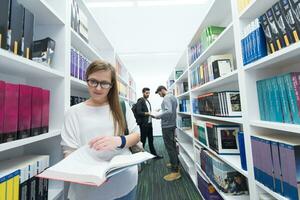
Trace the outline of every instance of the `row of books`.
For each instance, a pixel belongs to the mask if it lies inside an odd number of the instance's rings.
[[[179,104],[179,112],[185,112],[189,113],[190,111],[190,100],[188,99],[180,99],[178,100]]]
[[[24,57],[41,63],[50,66],[53,57],[55,46],[55,41],[48,37],[44,39],[38,40],[33,42],[34,26],[34,15],[15,0],[2,0],[0,10],[0,48],[7,50],[13,53]]]
[[[241,112],[241,108],[240,95],[238,91],[225,91],[223,92],[214,92],[205,94],[192,99],[192,103],[193,113],[197,114],[208,115],[223,117],[240,117],[242,116]]]
[[[300,2],[296,0],[279,0],[269,9],[264,14],[259,17],[259,20],[264,31],[267,43],[268,48],[270,53],[274,53],[274,52],[290,45],[291,44],[299,41],[300,27],[300,20],[299,16],[298,7],[300,6]]]
[[[242,38],[241,42],[242,50],[243,65],[246,65],[260,59],[261,58],[266,56],[267,54],[267,48],[265,35],[261,25],[260,24],[258,19],[256,19],[250,23],[242,30],[241,37]]]
[[[118,79],[117,83],[119,94],[120,95],[127,98],[128,97],[127,90],[127,86],[120,81]]]
[[[176,94],[177,96],[184,93],[189,91],[189,89],[188,82],[178,82],[180,83],[176,84]]]
[[[239,130],[240,132],[240,126],[231,124],[219,124],[207,121],[200,120],[196,120],[193,122],[193,126],[194,138],[198,139],[198,140],[203,146],[208,147],[216,152],[216,153],[221,154],[231,154],[229,155],[239,154],[238,135]]]
[[[210,45],[214,42],[223,31],[225,29],[224,27],[214,26],[208,26],[203,30],[197,43],[195,44],[194,44],[188,48],[189,64],[191,65]]]
[[[71,48],[71,70],[70,72],[72,77],[78,78],[79,79],[85,81],[86,76],[85,78],[86,71],[91,62],[83,55],[80,52],[73,48]]]
[[[266,79],[256,81],[259,107],[260,119],[266,121],[282,122],[287,123],[300,124],[300,72],[293,72]]]
[[[49,111],[50,95],[50,91],[37,87],[27,85],[19,84],[5,83],[4,81],[0,81],[0,143],[3,143],[15,140],[37,135],[48,132],[49,128]]]
[[[205,149],[202,149],[200,153],[201,167],[202,170],[216,187],[223,192],[229,195],[249,195],[247,179],[241,174],[237,171]]]
[[[251,0],[235,0],[237,1],[238,9],[239,14],[240,13],[253,1]]]
[[[78,104],[87,100],[88,98],[81,97],[77,96],[71,96],[70,101],[70,105],[72,106]]]
[[[72,0],[71,3],[71,28],[75,31],[87,42],[88,42],[88,19],[83,11],[79,6],[77,1],[76,0]]]
[[[17,200],[15,199],[23,200],[33,199],[40,200],[48,200],[48,179],[43,179],[37,178],[36,175],[40,173],[46,169],[49,165],[49,155],[28,155],[24,156],[0,161],[0,200]]]
[[[251,136],[251,144],[253,160],[254,170],[254,175],[256,180],[272,190],[277,193],[290,199],[296,200],[300,199],[299,182],[300,181],[299,176],[300,170],[299,165],[300,157],[300,142],[299,137],[292,136],[278,135],[265,135],[261,136]]]
[[[209,57],[205,62],[198,66],[197,66],[191,70],[191,87],[193,88],[198,87],[208,82],[212,81],[229,73],[235,70],[236,69],[233,63],[233,59],[232,54],[226,54],[222,55],[214,55]]]
[[[193,128],[192,127],[191,117],[189,116],[177,116],[177,127],[179,127],[184,130],[189,129]]]
[[[223,200],[223,199],[220,195],[216,190],[213,185],[208,182],[202,177],[198,171],[197,172],[197,186],[202,195],[204,199],[211,200]]]

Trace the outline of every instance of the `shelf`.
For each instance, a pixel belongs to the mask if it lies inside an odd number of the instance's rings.
[[[0,72],[2,73],[9,74],[15,76],[19,76],[29,78],[37,78],[37,77],[41,79],[56,78],[64,78],[64,74],[44,65],[25,58],[14,54],[8,51],[1,49],[0,50],[0,67],[1,65]]]
[[[292,44],[291,45],[275,52],[269,55],[258,60],[243,67],[244,71],[253,71],[251,70],[270,68],[278,66],[286,66],[292,63],[296,63],[299,62],[300,44],[300,42]]]
[[[48,191],[48,199],[51,200],[56,200],[60,198],[63,194],[64,191],[63,188],[59,189],[51,189],[51,187]]]
[[[181,157],[183,162],[184,162],[184,163],[189,169],[187,170],[186,170],[188,174],[189,174],[190,167],[191,168],[193,168],[193,161],[189,160],[191,159],[186,155],[181,153],[179,153],[179,157]]]
[[[229,73],[224,76],[218,78],[212,81],[206,83],[198,87],[191,90],[192,93],[200,93],[206,91],[208,91],[212,89],[232,83],[237,82],[238,84],[238,71],[236,70],[234,71]]]
[[[90,60],[102,59],[102,58],[91,45],[86,42],[83,38],[71,28],[70,27],[71,31],[71,46],[72,46],[81,53],[85,56]]]
[[[255,181],[255,184],[260,188],[272,196],[278,200],[288,200],[288,198],[284,197],[277,193],[271,190],[262,184],[257,181]]]
[[[39,16],[34,18],[35,23],[39,25],[64,25],[65,23],[60,16],[56,13],[55,9],[50,6],[47,2],[47,0],[19,0],[17,1],[21,4],[31,12],[32,12],[34,16]]]
[[[275,122],[271,122],[258,120],[254,120],[250,122],[250,125],[253,126],[262,128],[266,128],[268,129],[284,131],[294,133],[300,133],[300,125],[292,124],[281,123]]]
[[[191,115],[191,113],[189,112],[177,112],[177,114],[187,115]]]
[[[176,97],[176,98],[180,98],[184,97],[189,96],[189,91],[188,91],[186,92],[185,92],[177,96]]]
[[[202,174],[205,178],[206,179],[213,185],[216,190],[224,200],[250,200],[250,196],[248,195],[230,195],[223,192],[219,189],[216,186],[210,179],[202,169],[200,167],[201,176]]]
[[[242,117],[221,117],[213,116],[205,115],[197,114],[193,114],[194,117],[198,117],[214,120],[228,122],[232,123],[241,124],[243,123]]]
[[[5,143],[0,144],[0,152],[1,152],[15,148],[20,147],[37,142],[51,138],[55,137],[60,135],[60,130],[54,130],[56,131],[51,131],[47,133],[42,134],[37,136],[30,137],[23,139],[13,141]]]
[[[248,19],[252,20],[259,17],[267,11],[274,3],[278,2],[278,0],[263,0],[265,1],[259,0],[251,0],[251,1],[247,7],[245,9],[240,15],[239,18],[242,19]]]
[[[191,69],[198,65],[202,64],[205,60],[206,61],[209,56],[227,53],[226,51],[231,50],[229,49],[234,49],[234,39],[233,23],[230,23],[230,24],[219,36],[200,56],[190,65],[189,69]]]
[[[185,130],[179,127],[176,128],[188,136],[192,139],[194,139],[194,136],[193,131],[194,130],[190,129]]]
[[[88,92],[87,83],[84,81],[80,80],[77,78],[71,77],[71,89],[80,90],[78,91]]]
[[[178,141],[180,142],[178,142],[179,144],[187,154],[192,161],[195,162],[194,156],[193,143],[190,144]]]

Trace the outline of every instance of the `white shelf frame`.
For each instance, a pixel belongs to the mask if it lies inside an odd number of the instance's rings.
[[[220,117],[207,115],[197,114],[193,114],[194,117],[204,118],[207,119],[219,121],[230,122],[230,123],[243,124],[243,118],[241,117]]]

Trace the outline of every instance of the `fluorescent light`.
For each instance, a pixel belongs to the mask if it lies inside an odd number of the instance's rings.
[[[201,5],[206,4],[208,0],[151,0],[146,0],[142,1],[137,1],[137,5],[140,6],[165,6],[182,5]]]
[[[133,1],[120,1],[110,2],[106,1],[108,2],[93,2],[87,3],[88,7],[96,8],[99,7],[132,7],[136,5],[137,4]]]

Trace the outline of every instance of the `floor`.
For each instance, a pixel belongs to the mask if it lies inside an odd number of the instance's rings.
[[[181,179],[171,182],[167,182],[162,178],[165,174],[169,173],[169,169],[166,167],[166,163],[168,163],[168,158],[166,150],[164,146],[162,137],[154,137],[154,144],[155,148],[159,155],[163,155],[165,158],[158,160],[151,160],[149,163],[142,166],[142,170],[139,174],[139,178],[137,196],[137,200],[202,200],[192,181],[189,176],[181,166],[181,172],[182,176]],[[146,150],[148,146],[146,143]]]

